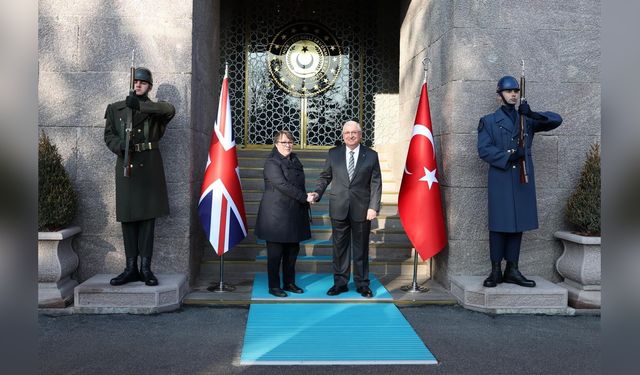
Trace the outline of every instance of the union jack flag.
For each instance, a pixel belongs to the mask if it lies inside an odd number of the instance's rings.
[[[245,210],[240,181],[235,142],[232,132],[231,112],[228,91],[228,73],[226,69],[222,85],[219,102],[217,119],[212,134],[211,141],[198,207],[199,216],[207,237],[217,254],[221,256],[232,248],[247,236],[247,224]]]

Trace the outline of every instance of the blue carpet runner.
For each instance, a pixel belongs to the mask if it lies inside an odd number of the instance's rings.
[[[350,301],[393,301],[392,297],[386,289],[373,274],[370,274],[370,287],[374,295],[372,300],[367,299],[356,292],[356,288],[352,280],[348,285],[349,291],[335,296],[330,296],[326,295],[326,291],[333,285],[333,274],[322,274],[300,273],[296,274],[296,284],[305,291],[303,294],[288,293],[289,296],[285,298],[276,297],[268,293],[268,282],[266,273],[257,273],[254,280],[254,284],[252,290],[252,300],[265,300],[281,302],[298,301],[337,301],[341,302]]]
[[[356,294],[352,284],[349,292],[336,296],[327,296],[326,291],[332,284],[332,274],[298,274],[295,282],[306,291],[300,296],[309,295],[314,303],[307,302],[251,304],[240,361],[240,365],[377,365],[400,364],[437,364],[436,359],[424,344],[396,306],[392,303],[350,303],[345,294],[355,293],[360,302],[381,302],[390,301],[390,295],[374,276],[370,275],[374,298],[368,299]],[[252,299],[267,293],[266,274],[257,274],[254,283]],[[288,298],[263,299],[272,302],[291,301],[295,294],[290,293]]]

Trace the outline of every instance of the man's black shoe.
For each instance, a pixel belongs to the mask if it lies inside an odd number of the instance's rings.
[[[285,297],[289,296],[284,292],[283,289],[279,288],[270,288],[269,291],[269,293],[277,297]]]
[[[511,283],[519,285],[525,287],[535,287],[536,285],[535,281],[525,278],[520,272],[518,268],[518,264],[515,262],[507,262],[504,273],[503,278],[503,283]]]
[[[110,284],[114,286],[119,286],[131,282],[140,281],[141,277],[138,270],[137,263],[137,257],[126,258],[126,265],[125,269],[121,274],[114,278],[110,280]]]
[[[338,295],[344,292],[346,292],[348,291],[348,287],[346,286],[339,286],[339,287],[334,285],[327,291],[327,295],[333,296]]]
[[[154,286],[158,285],[158,281],[153,273],[150,268],[151,264],[151,257],[141,257],[141,266],[140,270],[141,280],[144,281],[147,286]]]
[[[300,294],[304,293],[303,289],[300,288],[296,285],[292,283],[284,286],[283,290],[298,294]]]
[[[484,280],[483,285],[485,287],[496,287],[498,283],[499,284],[503,282],[501,267],[501,262],[492,262],[492,270],[489,276]]]
[[[370,298],[374,295],[373,294],[371,290],[368,286],[357,287],[357,292],[361,294],[363,297]]]

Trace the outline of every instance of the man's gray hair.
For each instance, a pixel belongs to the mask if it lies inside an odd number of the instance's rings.
[[[358,131],[362,132],[362,128],[360,124],[357,122],[353,120],[348,120],[350,121],[346,121],[343,126],[343,131],[346,126],[351,126],[355,125],[357,127]]]

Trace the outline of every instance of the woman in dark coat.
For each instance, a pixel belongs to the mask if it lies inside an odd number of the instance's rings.
[[[299,242],[310,238],[309,206],[305,189],[305,178],[303,166],[295,153],[292,153],[293,145],[293,135],[287,131],[278,131],[274,137],[274,148],[266,159],[263,172],[265,183],[265,187],[258,212],[255,231],[257,237],[266,241],[267,247],[267,258],[269,293],[278,297],[287,297],[286,291],[297,293],[304,293],[295,283],[295,264],[300,247]],[[279,270],[282,263],[283,288],[280,284]]]

